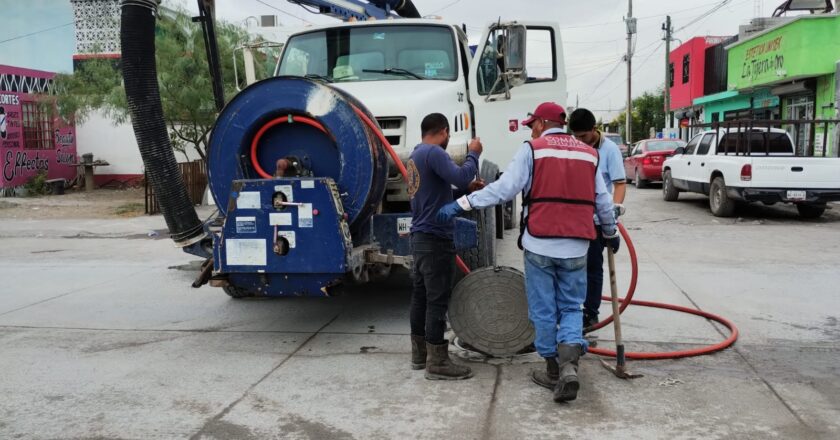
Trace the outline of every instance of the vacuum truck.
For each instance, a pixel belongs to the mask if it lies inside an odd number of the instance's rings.
[[[346,21],[332,25],[309,28],[287,39],[273,78],[250,84],[226,103],[219,86],[214,87],[217,103],[223,104],[212,132],[207,154],[208,185],[219,214],[202,223],[187,197],[171,150],[161,112],[154,57],[155,0],[123,1],[121,34],[125,85],[139,147],[173,240],[187,252],[207,259],[194,286],[206,284],[222,288],[232,297],[306,295],[329,296],[344,282],[366,282],[389,273],[392,267],[411,265],[409,234],[411,222],[407,185],[400,171],[420,137],[420,120],[431,112],[449,116],[451,137],[447,151],[456,162],[464,161],[469,140],[479,136],[486,147],[479,177],[491,183],[530,133],[518,122],[542,101],[566,101],[565,78],[559,28],[554,22],[500,21],[488,24],[477,46],[471,47],[464,26],[420,17],[410,0],[298,0],[294,2]],[[513,206],[480,211],[457,223],[455,244],[467,266],[474,269],[493,265],[494,243],[504,227],[513,227]],[[220,79],[213,24],[212,1],[199,0],[199,20],[204,28],[211,71],[217,84]]]

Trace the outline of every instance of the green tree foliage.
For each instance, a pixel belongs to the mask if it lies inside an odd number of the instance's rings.
[[[216,112],[201,25],[192,22],[189,13],[183,10],[162,9],[157,22],[156,37],[156,58],[159,84],[164,114],[174,149],[183,152],[190,147],[204,159],[211,129],[216,117]],[[84,120],[93,112],[102,112],[117,124],[128,122],[129,114],[118,61],[95,58],[81,62],[73,74],[56,76],[56,90],[59,112],[66,119]],[[238,91],[234,73],[234,50],[244,44],[257,44],[243,29],[229,23],[217,22],[216,29],[225,96],[228,101]],[[255,67],[257,80],[270,76],[270,58],[276,59],[276,52],[255,51]],[[240,87],[244,87],[244,63],[240,52],[236,59]]]
[[[653,93],[646,92],[640,96],[633,99],[632,138],[631,142],[636,142],[643,139],[648,139],[651,127],[658,131],[664,127],[665,121],[663,92],[661,88]],[[622,112],[611,122],[611,126],[616,125],[625,139],[626,137],[625,129],[626,125],[626,112]]]

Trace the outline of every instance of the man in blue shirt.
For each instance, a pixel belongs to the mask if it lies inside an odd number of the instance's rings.
[[[538,352],[546,361],[545,371],[533,371],[530,376],[537,384],[554,390],[554,401],[575,400],[579,386],[577,376],[578,358],[586,351],[587,342],[582,335],[582,306],[586,293],[586,255],[590,240],[562,231],[587,231],[586,235],[602,233],[617,241],[612,202],[600,174],[596,172],[597,154],[591,148],[576,141],[564,133],[565,110],[555,103],[542,103],[524,123],[532,129],[533,144],[524,142],[500,178],[483,189],[449,204],[442,208],[438,215],[441,220],[448,220],[463,211],[491,206],[511,200],[520,192],[524,194],[521,245],[524,250],[526,289],[529,307],[529,316],[536,331],[535,346]],[[563,208],[547,208],[534,199],[529,204],[536,181],[548,189],[560,192],[578,187],[593,191],[575,200],[547,197],[543,203],[565,204]],[[555,223],[566,223],[548,238],[540,238],[540,229],[556,227]],[[581,185],[571,174],[579,174],[582,169],[595,181]],[[534,171],[543,170],[567,170],[569,175],[541,175]],[[546,160],[560,160],[560,164],[549,164],[557,168],[538,168],[536,162]],[[549,215],[536,222],[528,219],[537,215],[537,207],[548,210]],[[601,224],[599,231],[592,231],[591,217],[593,209]],[[565,147],[537,149],[537,145],[561,145]],[[588,210],[580,213],[582,206],[588,206]]]
[[[470,368],[452,362],[448,354],[448,341],[444,339],[447,312],[451,294],[455,265],[455,251],[453,241],[454,221],[438,222],[436,216],[439,209],[454,199],[452,188],[454,186],[463,192],[479,189],[483,184],[480,180],[474,180],[479,168],[478,160],[483,148],[479,139],[473,139],[468,148],[468,153],[463,166],[457,166],[445,151],[449,141],[449,122],[443,114],[434,113],[425,117],[421,123],[422,143],[416,146],[407,165],[409,180],[409,192],[412,215],[411,238],[413,257],[413,288],[411,298],[410,318],[412,350],[412,369],[426,369],[425,377],[429,379],[452,380],[472,377]]]
[[[626,178],[622,155],[617,145],[598,131],[595,117],[592,112],[584,108],[579,108],[572,112],[569,118],[569,130],[577,139],[595,148],[599,154],[598,172],[602,175],[608,191],[612,193],[613,203],[620,206],[624,202],[626,187]],[[584,306],[584,329],[591,327],[599,322],[598,314],[602,295],[604,272],[603,268],[604,260],[603,255],[606,243],[603,237],[598,237],[590,242],[587,261],[587,296]],[[594,220],[596,224],[600,221],[596,216]],[[618,245],[612,251],[618,252]]]

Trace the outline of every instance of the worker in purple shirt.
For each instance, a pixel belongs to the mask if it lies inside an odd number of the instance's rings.
[[[455,250],[453,242],[454,221],[438,222],[436,217],[439,209],[454,200],[453,186],[464,193],[483,188],[483,181],[474,179],[479,168],[478,160],[483,148],[479,139],[473,139],[468,146],[468,153],[463,165],[457,166],[445,151],[449,141],[449,123],[446,117],[438,112],[426,116],[421,123],[422,143],[416,146],[407,164],[412,215],[411,240],[413,259],[412,279],[413,283],[410,311],[412,358],[412,370],[426,369],[425,378],[432,380],[445,380],[466,379],[473,376],[470,368],[451,362],[448,351],[449,343],[444,337],[446,318],[452,287],[455,265]]]

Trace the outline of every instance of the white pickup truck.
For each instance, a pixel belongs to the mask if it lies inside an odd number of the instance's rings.
[[[709,196],[711,212],[717,217],[733,216],[737,202],[762,202],[768,205],[780,203],[795,203],[801,217],[814,218],[821,216],[825,211],[827,202],[840,200],[840,158],[797,157],[790,136],[782,129],[756,129],[735,128],[704,131],[692,138],[686,146],[675,150],[675,154],[663,163],[663,198],[667,201],[676,201],[681,191],[705,194]]]

